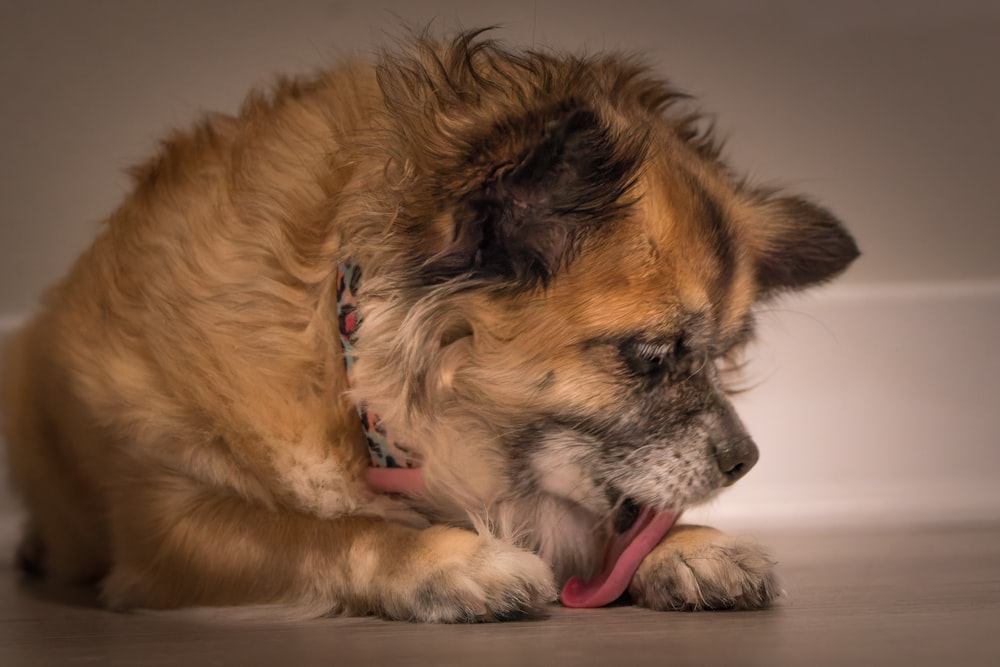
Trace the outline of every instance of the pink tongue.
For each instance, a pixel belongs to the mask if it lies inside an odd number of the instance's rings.
[[[614,601],[624,593],[632,577],[643,559],[663,538],[679,517],[680,513],[665,512],[659,513],[644,507],[633,526],[623,533],[614,535],[608,543],[603,570],[586,583],[575,576],[566,582],[561,594],[561,601],[565,606],[577,608],[590,608],[604,606]]]

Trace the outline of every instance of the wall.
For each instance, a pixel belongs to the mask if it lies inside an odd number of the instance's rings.
[[[247,88],[274,72],[303,70],[384,41],[400,18],[420,24],[436,16],[442,25],[503,24],[500,36],[513,43],[577,50],[620,48],[644,53],[660,72],[695,94],[717,115],[733,164],[762,180],[806,190],[838,212],[857,235],[865,255],[839,284],[826,291],[784,302],[767,315],[755,371],[761,384],[740,403],[763,451],[761,466],[705,513],[718,521],[915,520],[953,516],[1000,518],[998,435],[999,376],[993,341],[1000,340],[1000,232],[994,200],[1000,169],[994,153],[1000,142],[1000,86],[996,86],[995,63],[1000,62],[1000,8],[989,2],[840,3],[718,0],[677,2],[546,2],[464,3],[426,0],[371,3],[262,0],[175,1],[170,2],[9,0],[0,7],[0,272],[0,331],[11,329],[31,311],[45,287],[63,273],[125,191],[124,168],[147,155],[164,129],[185,123],[202,109],[233,111]]]

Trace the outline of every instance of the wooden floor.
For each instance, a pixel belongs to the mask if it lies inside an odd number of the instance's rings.
[[[4,535],[0,577],[0,665],[180,665],[184,667],[207,665],[469,665],[473,667],[536,665],[737,665],[741,666],[904,665],[1000,666],[1000,526],[982,524],[885,531],[871,529],[759,533],[781,562],[786,596],[780,605],[767,611],[734,613],[655,613],[629,607],[594,610],[553,609],[546,619],[498,625],[430,626],[365,619],[327,619],[295,624],[218,624],[183,618],[114,613],[94,607],[86,591],[45,590],[24,585],[10,568],[10,535]]]

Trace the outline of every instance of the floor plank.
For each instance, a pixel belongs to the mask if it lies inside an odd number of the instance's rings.
[[[596,610],[569,610],[556,607],[542,620],[493,625],[433,626],[385,622],[374,619],[327,619],[293,624],[239,623],[197,620],[188,617],[114,613],[95,607],[89,592],[25,586],[11,569],[7,538],[0,573],[0,665],[7,667],[84,664],[121,665],[266,665],[319,664],[342,665],[471,665],[481,667],[520,665],[757,665],[1000,665],[1000,523],[881,530],[771,531],[760,534],[781,563],[785,597],[776,608],[759,612],[709,613],[656,613],[625,606]]]

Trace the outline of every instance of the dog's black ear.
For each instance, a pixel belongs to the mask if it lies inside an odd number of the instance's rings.
[[[860,254],[857,244],[838,219],[829,211],[800,197],[767,197],[757,214],[758,222],[755,235],[757,280],[760,292],[765,297],[782,291],[799,289],[824,282],[843,272]]]
[[[425,275],[436,281],[463,275],[523,287],[545,284],[570,258],[584,236],[619,213],[641,157],[636,150],[623,150],[621,143],[615,141],[594,111],[566,104],[555,112],[495,127],[495,138],[482,143],[489,147],[472,160],[485,165],[482,179],[463,197],[454,211],[452,237],[445,247],[424,264]]]

